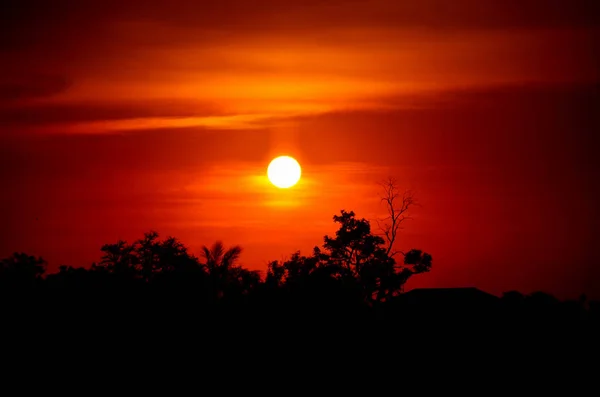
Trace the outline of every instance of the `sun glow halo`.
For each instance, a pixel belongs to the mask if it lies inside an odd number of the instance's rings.
[[[272,160],[268,167],[267,172],[268,178],[273,185],[279,188],[289,188],[295,185],[299,180],[301,176],[301,168],[299,163],[293,158],[289,156],[281,156]]]

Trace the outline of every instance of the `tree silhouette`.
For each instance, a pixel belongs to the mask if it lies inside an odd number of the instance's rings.
[[[136,251],[139,265],[139,273],[144,281],[148,281],[152,278],[154,271],[161,271],[161,261],[159,255],[160,242],[158,240],[158,233],[154,231],[149,232],[144,234],[144,237],[136,242],[133,249]],[[169,266],[166,263],[165,266]]]
[[[155,279],[165,279],[181,273],[188,274],[194,273],[199,274],[203,271],[198,259],[189,253],[187,247],[174,237],[169,237],[161,241],[157,232],[151,231],[144,234],[144,237],[131,244],[121,240],[116,243],[103,245],[101,249],[103,254],[100,264],[92,266],[92,271],[110,273],[122,279],[134,279],[143,281],[147,283]]]
[[[397,181],[390,176],[386,181],[381,183],[383,194],[380,200],[385,204],[388,216],[380,220],[377,220],[378,225],[386,241],[387,246],[386,251],[387,255],[393,257],[402,251],[395,250],[394,246],[397,241],[399,231],[402,227],[403,222],[411,218],[408,214],[410,208],[417,204],[414,193],[409,190],[405,191],[401,197]]]
[[[335,232],[335,237],[325,236],[323,247],[325,251],[322,257],[326,262],[328,266],[333,268],[345,282],[360,285],[366,299],[373,299],[383,279],[393,273],[394,260],[387,255],[383,238],[372,234],[370,224],[366,219],[357,219],[354,212],[342,210],[340,215],[333,216],[334,222],[339,224],[339,229]]]
[[[284,285],[286,274],[286,270],[285,266],[278,261],[271,261],[267,266],[267,271],[265,280],[265,284],[269,287],[274,288],[278,288]]]
[[[120,240],[113,244],[106,244],[101,247],[101,250],[103,254],[99,265],[92,266],[92,271],[106,271],[124,278],[135,278],[138,273],[138,264],[139,262],[133,245],[129,245],[126,241]]]
[[[261,282],[260,272],[255,270],[250,270],[237,265],[229,268],[226,284],[225,291],[238,295],[247,295],[259,286]]]
[[[318,280],[335,278],[335,275],[339,273],[334,265],[329,264],[325,262],[326,258],[318,247],[315,247],[312,256],[303,256],[299,252],[295,252],[289,259],[282,262],[277,261],[269,262],[265,284],[274,287],[284,287],[290,290],[298,291],[307,289],[313,287],[320,282]]]
[[[334,222],[339,224],[339,228],[336,232],[335,237],[325,236],[323,248],[328,251],[328,255],[327,259],[330,263],[330,265],[339,266],[339,271],[344,275],[358,276],[361,272],[362,267],[369,264],[376,257],[386,260],[387,256],[383,247],[384,241],[381,237],[372,234],[369,221],[362,219],[357,219],[353,211],[348,212],[342,209],[341,214],[333,217]]]
[[[13,253],[11,256],[0,261],[0,283],[5,287],[23,288],[24,287],[34,287],[40,281],[46,270],[47,264],[43,258],[29,255],[22,253]]]
[[[91,272],[83,268],[76,268],[71,266],[61,265],[58,273],[52,274],[47,276],[47,280],[58,283],[60,287],[69,287],[73,286],[80,287],[86,287],[87,285],[88,277]]]
[[[417,274],[430,271],[432,264],[432,256],[429,254],[417,249],[412,249],[404,255],[404,269],[410,270],[413,274]]]
[[[140,323],[141,331],[162,322],[176,329],[178,323],[192,328],[195,324],[217,324],[216,335],[230,328],[229,319],[241,324],[269,324],[276,327],[288,322],[294,329],[306,324],[316,329],[325,325],[338,324],[333,332],[303,333],[334,342],[340,332],[348,332],[348,324],[371,324],[384,326],[390,335],[412,324],[425,328],[430,319],[441,324],[462,323],[472,329],[482,329],[477,324],[492,319],[505,330],[519,336],[524,326],[533,326],[535,334],[547,328],[574,324],[570,329],[580,333],[583,326],[600,325],[600,313],[597,302],[585,300],[561,302],[549,294],[536,292],[526,296],[517,292],[507,292],[501,299],[474,289],[418,289],[402,295],[404,285],[414,275],[431,271],[433,256],[416,248],[402,253],[402,262],[390,252],[390,240],[374,234],[368,220],[357,217],[353,211],[343,210],[332,218],[338,228],[333,236],[324,235],[322,247],[315,247],[309,256],[296,251],[287,260],[269,262],[264,282],[258,272],[237,264],[243,249],[237,245],[226,249],[221,241],[201,248],[201,260],[189,253],[188,248],[174,237],[160,238],[157,232],[150,231],[131,244],[123,240],[103,245],[101,261],[89,269],[60,266],[57,273],[46,275],[46,263],[42,258],[16,253],[0,262],[0,291],[4,292],[0,304],[3,319],[7,318],[7,313],[41,318],[41,324],[88,320],[111,327]],[[377,326],[371,329],[376,332],[383,329]]]
[[[239,293],[246,293],[257,286],[260,281],[260,276],[259,272],[245,269],[235,264],[242,252],[242,248],[238,245],[233,246],[226,250],[221,241],[216,241],[210,248],[206,246],[202,246],[202,255],[205,261],[203,265],[207,269],[214,296],[216,299],[223,298],[226,294]]]
[[[323,246],[326,252],[323,257],[329,266],[333,266],[339,273],[340,277],[355,282],[362,289],[365,299],[373,301],[382,302],[400,293],[410,276],[430,270],[432,259],[431,255],[418,250],[411,250],[405,256],[403,265],[399,267],[393,257],[389,255],[390,250],[385,241],[382,237],[372,234],[369,221],[365,219],[357,219],[354,212],[342,210],[340,215],[333,216],[334,221],[340,225],[335,237],[325,236]]]
[[[202,255],[205,260],[204,264],[211,276],[215,275],[226,274],[229,270],[239,258],[242,252],[241,246],[237,245],[233,246],[226,250],[225,249],[223,243],[220,241],[216,241],[210,248],[206,246],[202,246]]]
[[[146,233],[142,239],[138,240],[136,247],[140,259],[141,269],[144,279],[148,280],[152,277],[160,277],[177,273],[188,273],[202,269],[197,258],[189,253],[186,246],[174,237],[170,236],[162,241],[158,240],[159,234],[153,231]]]
[[[340,215],[335,215],[332,220],[340,226],[334,236],[325,235],[323,249],[315,247],[311,256],[303,256],[298,252],[294,253],[289,260],[283,262],[273,261],[268,266],[265,285],[271,288],[282,287],[291,291],[317,290],[326,285],[330,289],[342,286],[345,291],[358,291],[364,301],[371,303],[383,302],[400,293],[404,284],[413,275],[431,270],[432,256],[419,250],[411,250],[405,255],[404,262],[401,266],[389,255],[385,240],[381,236],[373,235],[369,220],[357,218],[353,211],[341,210]]]

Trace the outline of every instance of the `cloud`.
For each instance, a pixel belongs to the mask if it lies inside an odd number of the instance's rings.
[[[393,119],[394,128],[408,124],[418,115],[431,110],[447,116],[455,112],[463,117],[476,118],[472,112],[489,111],[512,111],[516,108],[528,109],[534,116],[540,107],[547,106],[558,98],[564,98],[561,105],[597,102],[598,83],[593,84],[581,83],[550,84],[538,83],[517,83],[467,87],[392,95],[336,106],[332,103],[306,105],[284,109],[264,104],[256,109],[264,112],[244,113],[226,112],[215,104],[182,100],[160,100],[125,102],[57,103],[41,103],[28,106],[10,106],[0,107],[0,120],[3,124],[2,135],[17,134],[29,132],[41,133],[91,135],[130,132],[147,133],[151,131],[163,131],[170,134],[185,130],[189,133],[226,131],[270,131],[274,134],[291,134],[295,131],[313,136],[323,142],[329,142],[330,133],[348,128],[355,129],[360,126],[365,134],[368,129],[389,131],[388,121]]]
[[[598,81],[596,53],[597,23],[584,0],[569,2],[463,0],[451,3],[440,0],[425,0],[421,2],[373,1],[259,1],[226,0],[210,4],[188,0],[132,2],[101,1],[82,2],[62,0],[50,3],[39,0],[10,1],[0,20],[0,56],[5,60],[0,67],[0,122],[16,129],[55,132],[110,132],[173,127],[252,128],[272,126],[284,119],[333,112],[431,106],[432,101],[447,101],[446,92],[510,84],[590,83]]]
[[[221,110],[216,104],[197,101],[183,101],[175,99],[147,100],[141,100],[132,101],[100,101],[60,102],[49,100],[34,101],[30,103],[16,103],[6,102],[0,108],[0,120],[7,125],[11,125],[13,128],[26,127],[47,127],[52,130],[66,127],[74,129],[89,124],[91,128],[105,122],[107,126],[115,126],[121,124],[125,127],[140,124],[140,119],[149,119],[148,124],[153,124],[152,120],[169,120],[211,117],[224,117],[229,115]]]
[[[46,74],[39,74],[37,75],[30,75],[20,76],[8,75],[0,76],[0,105],[10,102],[47,97],[52,96],[65,91],[69,88],[70,83],[66,77],[58,75]]]
[[[63,26],[67,28],[87,25],[91,27],[117,19],[133,19],[156,20],[175,26],[204,26],[208,31],[217,28],[230,31],[261,27],[267,30],[272,27],[304,28],[308,30],[313,28],[331,26],[331,21],[335,20],[337,26],[355,26],[361,24],[376,24],[380,26],[427,26],[437,28],[468,28],[584,26],[597,25],[598,19],[594,11],[595,2],[587,0],[577,0],[550,2],[543,0],[458,0],[451,2],[444,0],[424,0],[417,2],[400,2],[392,0],[331,0],[325,3],[317,0],[292,0],[284,2],[276,0],[258,0],[251,2],[243,0],[225,0],[209,3],[192,0],[133,0],[126,2],[111,0],[90,0],[83,3],[76,0],[56,0],[51,3],[41,0],[7,0],[3,2],[2,22],[8,27],[25,31],[33,25],[41,25],[45,28]]]
[[[166,129],[171,130],[199,127],[215,130],[231,129],[234,130],[243,130],[262,129],[266,126],[273,124],[268,122],[274,118],[270,115],[261,115],[253,114],[251,115],[215,116],[193,117],[146,117],[130,119],[112,120],[105,120],[77,123],[57,124],[47,125],[37,128],[38,131],[50,133],[62,133],[93,134],[134,131],[142,131]]]

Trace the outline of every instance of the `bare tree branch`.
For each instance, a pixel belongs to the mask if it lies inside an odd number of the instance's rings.
[[[394,250],[394,246],[398,237],[398,233],[402,228],[402,223],[411,218],[409,214],[410,207],[417,205],[413,191],[408,190],[400,194],[397,181],[394,178],[390,177],[380,184],[383,190],[381,200],[385,205],[388,213],[387,217],[376,221],[378,226],[382,233],[387,243],[387,254],[391,257],[403,252]]]

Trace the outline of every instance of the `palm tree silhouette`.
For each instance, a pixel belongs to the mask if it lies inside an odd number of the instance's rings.
[[[213,290],[217,298],[223,297],[225,289],[229,283],[231,277],[237,268],[234,263],[239,259],[242,251],[242,247],[238,245],[233,246],[226,250],[221,241],[216,241],[210,248],[206,246],[202,246],[202,256],[205,261],[204,265],[207,270],[212,283]]]
[[[225,250],[223,243],[220,241],[216,241],[210,248],[206,246],[202,246],[202,255],[205,260],[205,265],[209,273],[211,274],[220,270],[227,270],[231,268],[237,260],[241,254],[242,250],[241,246],[237,245]]]

